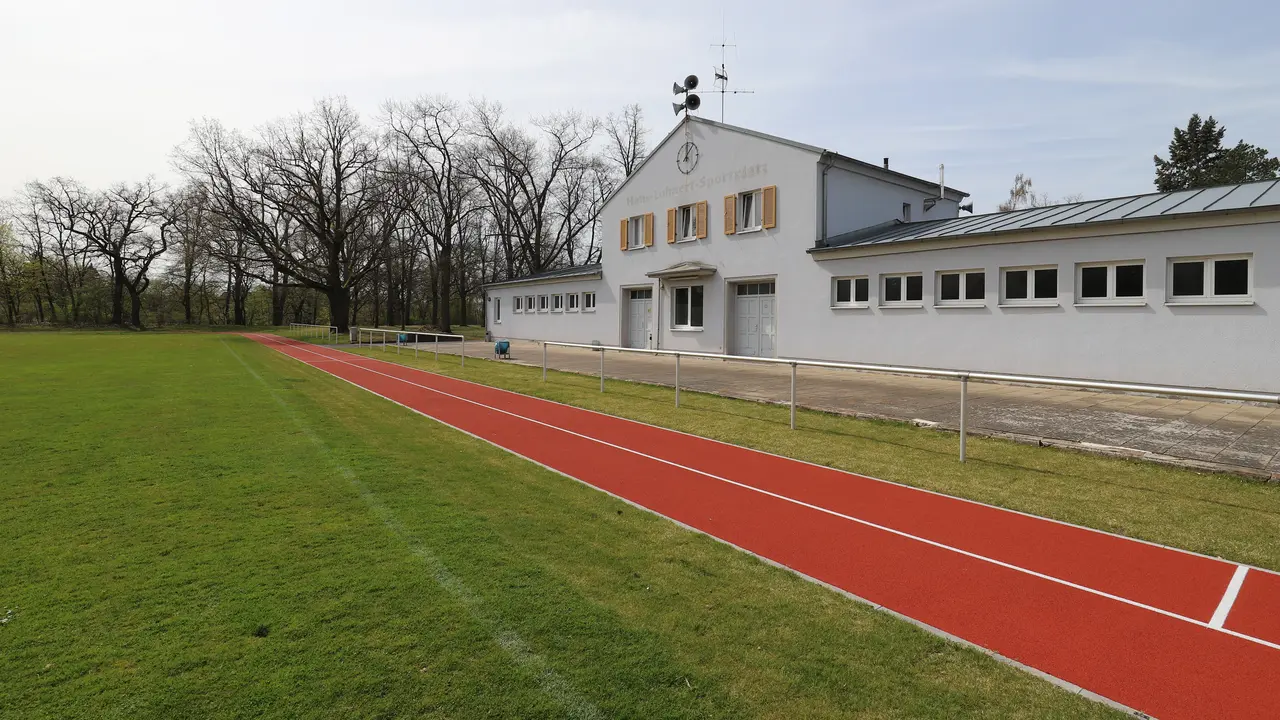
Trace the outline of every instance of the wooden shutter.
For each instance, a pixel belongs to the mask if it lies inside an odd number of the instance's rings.
[[[724,197],[724,231],[726,235],[731,235],[735,234],[736,228],[736,195],[728,195]]]
[[[626,251],[628,248],[628,228],[629,220],[624,218],[620,223],[620,247],[622,251]]]
[[[707,237],[707,229],[708,205],[708,201],[701,201],[696,204],[696,237],[702,239]]]
[[[669,208],[667,211],[667,243],[672,244],[676,242],[677,208]]]
[[[647,213],[644,217],[644,225],[643,229],[644,237],[644,246],[651,247],[654,241],[655,225],[655,218],[654,213]]]
[[[776,186],[770,186],[763,188],[763,199],[762,226],[766,229],[774,228],[776,225]]]

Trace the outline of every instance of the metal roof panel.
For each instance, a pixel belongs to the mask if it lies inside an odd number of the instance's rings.
[[[1251,203],[1250,207],[1255,208],[1260,208],[1268,206],[1280,205],[1280,182],[1275,183],[1255,200]]]
[[[1170,215],[1200,212],[1208,209],[1212,205],[1240,186],[1230,186],[1206,188],[1188,200],[1168,210],[1165,214]]]

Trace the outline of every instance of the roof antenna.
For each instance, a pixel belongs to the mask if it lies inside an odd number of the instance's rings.
[[[718,47],[721,51],[721,64],[717,67],[713,66],[714,79],[713,84],[716,89],[702,91],[706,93],[721,94],[721,122],[725,122],[725,95],[730,94],[754,94],[754,90],[747,90],[729,89],[729,77],[726,70],[725,59],[727,48],[732,47],[736,49],[738,45],[727,43],[722,29],[722,41],[718,44],[713,43],[709,46],[713,49]]]

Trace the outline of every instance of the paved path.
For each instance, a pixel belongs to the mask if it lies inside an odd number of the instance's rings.
[[[1169,462],[1201,468],[1225,470],[1280,480],[1280,408],[1239,403],[1131,395],[1081,390],[970,382],[968,425],[971,432]],[[800,368],[796,400],[801,406],[852,415],[910,421],[957,430],[959,418],[958,386],[956,381],[814,368]],[[732,397],[784,403],[789,399],[789,368],[684,357],[681,364],[681,387]],[[606,355],[607,377],[667,385],[674,382],[673,358],[611,353]],[[600,357],[593,351],[553,347],[548,350],[548,365],[553,369],[597,375]],[[512,340],[512,362],[542,366],[542,347],[539,343]],[[492,343],[468,342],[467,356],[492,357]],[[440,351],[457,353],[457,347],[444,343]]]

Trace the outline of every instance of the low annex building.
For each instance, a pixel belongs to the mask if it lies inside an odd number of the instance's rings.
[[[563,341],[755,356],[803,358],[1268,391],[1280,386],[1275,369],[1280,331],[1273,309],[1280,309],[1280,182],[1273,181],[1081,202],[1002,213],[960,216],[964,192],[790,140],[691,116],[684,118],[607,201],[601,214],[605,235],[600,262],[485,286],[487,330],[495,338]]]

